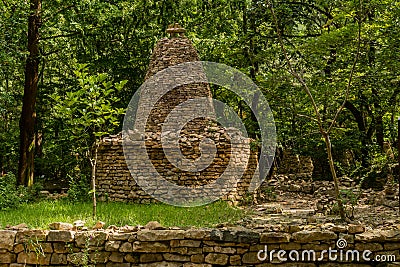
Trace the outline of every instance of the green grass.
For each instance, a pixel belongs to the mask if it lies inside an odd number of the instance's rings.
[[[150,221],[158,221],[164,226],[168,227],[173,226],[185,227],[189,226],[204,227],[211,227],[224,222],[234,223],[245,216],[245,211],[231,206],[225,202],[221,201],[215,202],[209,205],[189,208],[171,206],[164,204],[139,204],[113,203],[98,203],[97,219],[92,218],[92,208],[91,203],[73,203],[63,200],[56,201],[42,201],[37,203],[25,204],[16,209],[0,211],[0,228],[4,228],[8,225],[16,225],[21,223],[25,223],[31,228],[44,229],[48,229],[48,224],[54,222],[64,222],[71,223],[76,220],[84,220],[89,228],[98,220],[105,222],[106,226],[113,225],[121,226],[128,225],[144,225]]]

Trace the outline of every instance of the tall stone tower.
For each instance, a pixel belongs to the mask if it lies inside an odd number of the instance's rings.
[[[145,80],[147,80],[155,74],[168,68],[182,63],[199,61],[199,57],[196,50],[189,39],[184,36],[185,29],[176,23],[170,25],[166,32],[170,34],[170,37],[159,40],[154,49],[151,58]],[[161,97],[161,98],[152,109],[146,127],[146,132],[161,133],[161,127],[166,118],[176,106],[190,99],[198,98],[202,97],[210,99],[210,109],[212,109],[211,101],[212,97],[209,85],[205,83],[192,83],[178,86]],[[155,96],[157,88],[152,88],[152,90],[141,93],[138,105],[138,111],[142,108],[146,108]],[[199,131],[204,122],[199,124],[198,119],[196,123],[192,123],[189,128],[195,131]],[[175,79],[178,83],[180,78],[180,73],[175,73],[167,79]],[[204,73],[192,73],[194,79],[197,79],[196,75],[200,76],[204,76]],[[189,112],[196,112],[196,110],[189,110]],[[205,77],[198,77],[200,79]]]
[[[113,136],[104,138],[101,145],[97,171],[99,196],[110,200],[146,203],[156,199],[172,203],[172,199],[177,198],[188,202],[195,201],[201,187],[211,194],[222,194],[224,198],[236,203],[243,198],[257,167],[257,155],[249,151],[239,156],[232,156],[231,149],[231,139],[224,130],[214,119],[214,110],[210,87],[206,80],[204,72],[198,69],[191,72],[170,70],[183,65],[180,63],[199,61],[199,56],[191,42],[184,34],[185,30],[179,24],[173,24],[166,30],[170,37],[159,40],[153,51],[144,84],[150,83],[140,90],[135,117],[135,124],[127,130],[134,132],[138,128],[144,129],[141,135],[128,135],[128,139],[134,136],[122,150],[122,136]],[[205,167],[195,169],[181,168],[179,164],[183,161],[195,164],[204,154],[204,147],[215,147],[213,156]],[[204,105],[198,106],[189,105],[183,107],[183,113],[173,113],[176,107],[196,99],[205,99]],[[229,178],[234,176],[235,168],[244,166],[246,170],[240,180],[230,183]],[[178,121],[183,118],[184,124],[181,128],[168,130],[164,129],[168,121]],[[178,136],[178,149],[162,142],[172,136]],[[179,85],[164,92],[162,88],[165,83],[177,84]],[[244,147],[249,145],[249,139],[242,138],[239,145]],[[202,114],[200,110],[207,110],[211,116],[205,117],[195,115]],[[188,75],[195,82],[179,84],[181,80],[188,79]],[[226,179],[223,185],[217,184],[223,174]],[[154,176],[160,176],[163,182],[153,181]],[[202,142],[205,140],[212,141],[212,145]],[[174,185],[172,190],[170,184]]]

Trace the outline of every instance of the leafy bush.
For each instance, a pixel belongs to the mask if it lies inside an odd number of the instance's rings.
[[[91,189],[90,185],[89,180],[85,175],[75,176],[77,177],[71,176],[69,174],[69,182],[68,199],[74,202],[84,202],[90,200],[90,193]]]
[[[40,199],[39,191],[43,188],[38,182],[33,186],[28,188],[21,186],[17,188],[16,185],[16,178],[14,174],[8,173],[0,178],[0,210],[16,208],[21,204],[24,203],[32,202],[36,201]]]
[[[360,181],[362,189],[372,188],[376,190],[382,190],[388,181],[390,176],[393,175],[393,165],[396,161],[396,159],[392,158],[385,154],[384,154],[376,149],[371,151],[372,157],[370,160],[368,168],[361,169],[360,173],[361,181]]]
[[[7,174],[1,177],[0,178],[0,210],[1,210],[18,207],[21,202],[16,185],[16,179],[14,175],[12,174]]]

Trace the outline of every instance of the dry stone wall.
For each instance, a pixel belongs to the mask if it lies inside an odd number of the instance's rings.
[[[309,177],[310,179],[314,168],[312,158],[307,156],[299,155],[295,153],[291,150],[289,149],[285,149],[282,153],[282,157],[280,161],[279,168],[279,174],[294,174],[299,176],[304,175],[304,177]]]
[[[105,137],[99,146],[99,153],[97,173],[97,191],[101,200],[119,201],[141,203],[157,202],[139,186],[133,178],[127,167],[122,146],[122,139],[118,136]],[[217,179],[221,173],[225,171],[226,164],[229,159],[229,147],[219,147],[218,156],[214,159],[214,163],[203,171],[193,173],[182,171],[171,166],[164,153],[164,148],[155,141],[152,147],[148,148],[148,154],[151,155],[153,165],[160,175],[166,179],[179,185],[200,185],[211,182]],[[257,153],[242,154],[243,157],[249,157],[249,161],[245,172],[240,180],[232,183],[232,187],[226,188],[227,193],[222,199],[230,201],[232,204],[237,204],[247,195],[247,191],[254,174],[257,170]],[[142,166],[143,162],[140,158],[136,158],[137,161],[133,167],[137,175],[148,175],[149,170],[147,166]],[[190,143],[187,149],[183,149],[184,152],[195,154],[196,150],[188,149],[194,146]],[[130,146],[132,153],[141,145],[138,143]],[[222,133],[213,132],[213,135],[218,135]],[[162,188],[160,188],[159,194],[163,194]],[[238,164],[243,161],[240,157]],[[195,143],[199,142],[196,138]],[[159,193],[152,192],[154,195]],[[191,156],[187,153],[186,156]]]
[[[311,260],[287,262],[278,259],[277,254],[280,250],[288,252],[295,250],[301,254],[305,251],[315,250],[315,255],[319,259],[324,250],[337,249],[336,241],[340,238],[347,240],[348,244],[344,250],[357,250],[361,252],[369,250],[373,253],[368,256],[371,260],[377,255],[394,255],[400,261],[400,230],[370,231],[364,232],[364,228],[358,225],[342,226],[333,226],[329,229],[312,231],[306,230],[299,231],[293,226],[288,225],[284,231],[276,232],[248,230],[243,228],[209,229],[166,229],[160,230],[138,229],[138,227],[125,227],[115,230],[77,231],[51,230],[21,230],[17,231],[5,230],[0,230],[0,267],[45,266],[97,266],[114,267],[146,266],[197,267],[228,266],[305,266],[310,267],[353,266],[358,267],[375,266],[377,262],[364,262],[360,254],[360,261],[341,262],[328,259],[327,253],[319,260]],[[264,254],[259,254],[262,260],[257,257],[258,251],[266,249],[269,253],[274,250],[272,257],[263,258]],[[391,263],[380,263],[380,266],[398,266]]]

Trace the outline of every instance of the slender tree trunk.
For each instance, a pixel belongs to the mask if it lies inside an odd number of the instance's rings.
[[[358,23],[358,37],[357,52],[353,62],[348,82],[345,91],[345,98],[341,106],[337,110],[335,115],[327,130],[324,129],[322,118],[317,105],[311,92],[306,82],[298,72],[294,69],[288,56],[288,54],[283,42],[283,41],[277,18],[272,3],[269,3],[269,8],[270,8],[278,39],[280,45],[286,61],[288,65],[288,69],[290,74],[298,80],[302,85],[305,92],[310,100],[315,113],[316,122],[317,122],[319,130],[324,140],[326,146],[330,168],[332,175],[334,183],[335,191],[335,197],[338,203],[339,213],[342,220],[348,221],[340,194],[339,183],[340,183],[335,170],[333,157],[332,154],[332,148],[330,139],[329,134],[336,122],[339,115],[344,108],[347,102],[353,76],[356,66],[360,52],[361,34],[361,22]]]
[[[25,78],[23,102],[22,111],[19,124],[20,128],[20,150],[18,174],[17,183],[20,185],[30,186],[33,184],[34,172],[35,134],[35,128],[36,118],[35,107],[37,94],[38,84],[39,52],[39,30],[41,23],[41,0],[30,0],[30,7],[31,13],[28,19],[28,44],[27,46],[29,55],[26,61],[25,72]]]
[[[91,174],[92,192],[93,214],[93,218],[95,218],[97,214],[97,207],[96,188],[96,169],[98,153],[99,142],[96,139],[95,147],[93,153],[93,158],[90,160],[92,169]]]
[[[339,214],[342,219],[346,219],[346,216],[342,200],[340,193],[339,183],[339,179],[338,179],[334,164],[334,161],[332,153],[332,147],[330,139],[329,134],[325,132],[322,132],[327,151],[329,164],[334,184],[335,196],[338,203],[339,210]]]

